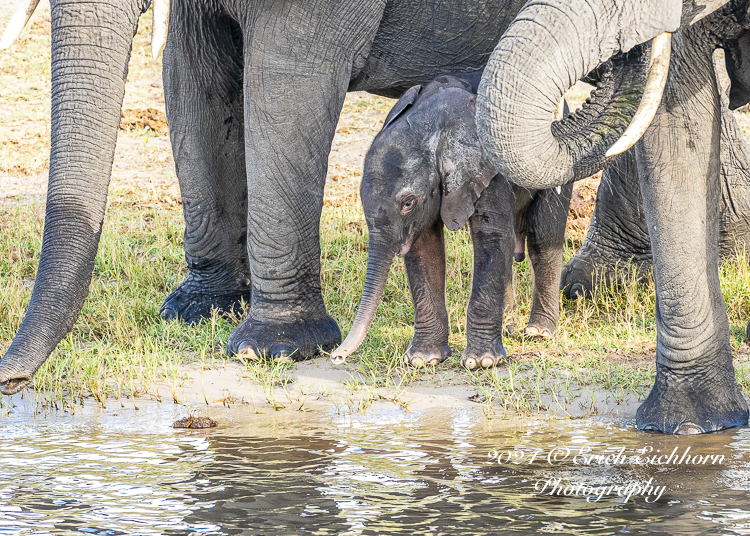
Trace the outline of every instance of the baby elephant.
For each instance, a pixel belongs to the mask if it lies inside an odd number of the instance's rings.
[[[506,355],[502,340],[504,308],[514,301],[512,259],[523,260],[526,245],[534,273],[533,305],[527,335],[551,337],[555,330],[559,313],[559,288],[565,227],[572,189],[572,184],[560,190],[529,191],[512,185],[492,168],[481,150],[475,123],[476,90],[480,75],[463,79],[443,75],[425,87],[413,86],[394,106],[366,156],[361,195],[369,231],[369,254],[364,292],[352,329],[343,344],[331,354],[334,364],[342,363],[360,345],[372,323],[395,255],[403,256],[415,309],[415,334],[405,356],[410,365],[438,364],[450,355],[448,315],[445,304],[445,255],[443,225],[454,232],[469,221],[474,251],[474,273],[467,315],[467,344],[461,363],[469,369],[494,367]]]

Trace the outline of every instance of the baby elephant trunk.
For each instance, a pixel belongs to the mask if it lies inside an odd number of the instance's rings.
[[[363,293],[354,323],[344,342],[331,355],[332,364],[342,364],[361,344],[374,320],[387,280],[391,264],[395,255],[394,251],[379,245],[373,245],[371,240],[368,259],[367,272]]]

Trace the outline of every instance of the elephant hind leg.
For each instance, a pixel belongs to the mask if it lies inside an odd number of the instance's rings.
[[[240,313],[240,303],[251,303],[250,272],[246,244],[247,197],[244,144],[244,111],[242,95],[242,40],[239,25],[223,13],[196,10],[179,2],[172,5],[172,22],[164,58],[165,95],[174,156],[181,190],[186,228],[184,238],[188,276],[167,298],[161,308],[161,314],[166,320],[179,319],[192,323],[211,316],[212,308],[224,313]],[[207,36],[197,48],[195,35]]]
[[[523,222],[524,230],[527,235],[527,246],[533,271],[533,299],[529,323],[526,329],[526,334],[532,337],[551,338],[556,331],[559,315],[559,288],[562,265],[562,258],[566,225],[573,184],[562,187],[560,195],[553,190],[543,190],[538,193],[527,210]]]

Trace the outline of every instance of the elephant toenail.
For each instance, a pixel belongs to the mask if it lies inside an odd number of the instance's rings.
[[[440,362],[438,358],[433,358],[429,360],[429,365],[433,366],[437,366]]]
[[[477,362],[475,358],[471,357],[470,357],[465,360],[464,365],[467,369],[472,370],[476,368],[477,368]]]
[[[482,368],[491,368],[495,366],[495,361],[492,357],[486,356],[482,358],[481,363]]]
[[[570,293],[570,298],[572,299],[576,299],[583,298],[584,296],[584,290],[583,286],[579,283],[575,283],[571,288]]]
[[[274,362],[281,363],[287,363],[292,361],[292,356],[299,350],[291,344],[285,343],[276,343],[271,349],[271,354],[273,357]]]
[[[238,347],[237,354],[239,357],[251,360],[256,360],[260,357],[256,351],[254,342],[244,342]]]
[[[166,308],[161,311],[161,315],[164,320],[167,321],[172,321],[177,319],[178,318],[178,314],[174,309],[170,308]]]
[[[693,423],[682,423],[676,428],[674,433],[680,435],[686,435],[701,434],[705,431],[700,427]]]
[[[411,365],[416,368],[422,368],[426,365],[425,364],[424,360],[420,357],[414,357],[411,361]]]

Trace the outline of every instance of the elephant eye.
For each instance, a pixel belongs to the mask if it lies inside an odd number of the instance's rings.
[[[405,214],[412,210],[416,203],[416,200],[413,198],[407,198],[407,199],[403,201],[402,206],[402,211],[401,209],[402,214]]]

